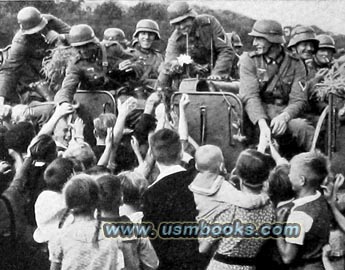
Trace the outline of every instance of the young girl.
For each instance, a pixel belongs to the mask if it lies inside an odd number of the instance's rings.
[[[123,262],[119,262],[119,257],[118,240],[110,238],[106,239],[100,231],[101,227],[101,221],[94,218],[94,213],[99,202],[99,188],[96,182],[89,176],[85,174],[80,174],[73,177],[64,187],[63,192],[67,208],[66,212],[60,223],[61,230],[56,237],[49,242],[49,247],[51,266],[51,270],[70,269],[95,269],[114,270],[122,268]],[[73,214],[74,220],[70,226],[63,227],[65,218],[69,213]]]

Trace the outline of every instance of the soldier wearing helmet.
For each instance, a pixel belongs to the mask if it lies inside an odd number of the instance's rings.
[[[309,125],[304,119],[300,118],[307,104],[307,98],[305,88],[306,76],[306,72],[302,62],[297,58],[284,49],[284,35],[282,27],[278,22],[271,20],[259,20],[254,25],[249,35],[254,38],[253,43],[255,51],[243,54],[240,60],[240,93],[247,113],[252,123],[259,128],[260,133],[259,140],[259,145],[261,149],[265,149],[270,141],[271,137],[275,137],[281,142],[288,136],[296,140],[297,144],[305,150],[309,150],[311,146],[314,132],[313,126]]]
[[[311,61],[308,61],[306,66],[308,73],[308,96],[310,113],[319,115],[326,106],[327,105],[324,101],[324,96],[318,95],[318,91],[319,87],[318,84],[324,81],[325,76],[334,63],[334,58],[333,57],[336,52],[335,43],[334,39],[330,36],[325,34],[322,34],[315,37],[318,41],[318,48]]]
[[[130,43],[126,38],[125,34],[122,29],[118,28],[108,28],[104,31],[102,43],[106,46],[110,46],[113,44],[118,43],[126,50],[127,48]]]
[[[41,14],[40,11],[33,7],[25,7],[19,11],[17,17],[20,29],[13,38],[8,57],[0,69],[0,118],[5,116],[9,111],[9,106],[4,104],[5,102],[9,104],[24,103],[28,103],[27,94],[31,89],[31,84],[45,78],[40,73],[43,58],[49,54],[50,49],[56,47],[57,43],[65,38],[65,34],[69,34],[70,26],[59,19],[49,14]],[[20,94],[20,100],[17,98]]]
[[[55,102],[59,104],[65,103],[71,103],[78,86],[82,89],[89,90],[113,90],[119,88],[124,81],[133,76],[137,79],[139,71],[134,63],[136,57],[128,53],[117,43],[107,47],[102,44],[95,35],[93,29],[88,25],[84,24],[80,24],[72,27],[69,33],[69,41],[72,47],[76,48],[77,56],[68,65],[66,71],[66,75],[63,81],[62,86],[55,96]]]
[[[242,53],[242,49],[243,45],[241,41],[240,37],[236,32],[227,33],[227,35],[229,44],[233,49],[235,53],[235,55],[234,59],[232,63],[232,67],[230,73],[230,78],[237,80],[239,79],[239,66],[238,64],[240,56]]]
[[[163,56],[158,50],[154,49],[153,45],[154,41],[160,40],[159,26],[155,21],[148,19],[144,19],[137,22],[136,29],[133,35],[134,43],[134,54],[138,57],[138,61],[139,61],[143,68],[143,74],[141,78],[142,80],[149,79],[157,79],[159,74],[158,70],[163,61]]]
[[[293,29],[291,34],[291,38],[288,45],[288,49],[290,50],[304,62],[306,66],[311,65],[312,61],[313,61],[313,57],[317,50],[319,45],[319,42],[316,36],[315,32],[311,27],[307,26],[298,26]],[[309,77],[309,73],[307,68],[307,74]]]
[[[199,15],[185,2],[174,2],[167,8],[170,23],[175,29],[168,41],[165,58],[164,67],[160,73],[158,81],[160,86],[170,86],[171,82],[171,78],[179,69],[179,64],[177,59],[180,55],[185,54],[189,55],[192,59],[194,63],[203,66],[206,74],[211,79],[220,79],[228,76],[231,65],[235,54],[229,45],[225,31],[216,18],[210,15]],[[195,76],[198,70],[191,70],[191,76]]]

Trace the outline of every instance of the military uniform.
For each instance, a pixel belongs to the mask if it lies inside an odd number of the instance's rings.
[[[43,78],[40,73],[43,58],[49,54],[49,49],[55,48],[56,43],[52,44],[48,43],[45,37],[39,33],[30,35],[25,35],[19,30],[14,37],[10,48],[8,57],[4,63],[0,70],[0,96],[2,96],[9,101],[13,103],[19,103],[17,92],[20,94],[26,91],[30,83],[35,82]],[[43,14],[42,17],[44,17],[48,22],[44,29],[47,31],[54,31],[60,34],[68,34],[71,27],[61,20],[49,14]]]
[[[191,32],[188,36],[188,42],[186,39],[186,35],[182,35],[176,29],[169,39],[166,51],[164,67],[159,77],[159,81],[163,82],[168,78],[163,78],[169,75],[169,71],[171,66],[171,61],[175,60],[182,54],[189,54],[195,63],[202,65],[209,65],[213,59],[213,65],[211,75],[228,76],[232,62],[234,57],[234,53],[228,43],[227,37],[222,27],[216,18],[210,15],[199,15],[194,18],[194,23]],[[187,42],[188,44],[188,50],[187,47]]]
[[[104,61],[102,49],[100,44],[95,44],[96,50],[92,57],[88,58],[83,58],[80,54],[68,65],[65,78],[62,84],[61,90],[55,95],[55,102],[59,104],[66,102],[70,103],[73,101],[73,97],[78,87],[84,90],[112,90],[116,89],[131,75],[140,78],[140,68],[134,70],[135,74],[126,73],[125,71],[119,71],[118,66],[119,63],[126,59],[136,59],[136,57],[124,51],[119,43],[114,43],[112,46],[104,47],[106,51],[106,65]]]
[[[143,75],[141,76],[141,80],[150,79],[157,79],[159,74],[159,68],[163,62],[164,61],[163,56],[159,51],[152,49],[149,50],[149,51],[141,49],[139,44],[136,45],[134,50],[134,54],[138,59],[137,61],[143,70]]]
[[[284,112],[288,114],[291,120],[288,123],[288,130],[292,136],[296,139],[298,144],[309,150],[311,145],[314,132],[314,128],[304,119],[300,118],[307,105],[307,91],[305,90],[306,82],[306,71],[302,63],[299,59],[284,51],[275,59],[271,59],[265,55],[257,55],[255,52],[251,53],[246,53],[241,57],[240,68],[240,95],[242,99],[249,118],[255,126],[260,119],[272,120],[276,116]],[[278,72],[281,74],[274,88],[269,91],[268,86]]]

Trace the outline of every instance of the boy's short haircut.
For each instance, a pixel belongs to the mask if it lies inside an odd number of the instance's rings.
[[[56,144],[52,137],[46,134],[43,134],[38,136],[38,140],[35,144],[31,146],[30,151],[33,158],[34,159],[39,161],[50,162],[54,160],[57,156],[57,153]]]
[[[204,172],[202,171],[218,172],[220,164],[224,161],[222,152],[220,148],[214,145],[204,145],[199,147],[196,151],[195,156],[195,162],[199,171]]]
[[[121,204],[122,193],[121,186],[121,181],[119,177],[117,176],[112,175],[108,174],[110,175],[105,175],[98,178],[96,181],[98,183],[100,192],[100,198],[99,209],[101,210],[108,211],[112,211],[117,209]]]
[[[318,188],[326,178],[329,174],[329,170],[330,166],[328,158],[325,155],[318,151],[314,151],[312,152],[308,152],[302,153],[294,157],[300,161],[300,165],[303,171],[304,176],[311,187]]]
[[[97,176],[95,175],[111,174],[111,170],[105,166],[101,165],[96,165],[84,171],[84,172],[89,175],[93,175]]]
[[[181,153],[182,147],[178,133],[172,130],[168,129],[161,129],[153,134],[150,138],[150,144],[153,155],[157,162],[167,165],[171,165],[176,163],[180,161],[181,157]]]
[[[93,120],[93,122],[96,134],[98,137],[103,139],[106,138],[107,132],[107,128],[114,127],[114,126],[116,122],[116,118],[115,114],[111,113],[103,113]]]
[[[128,171],[124,172],[123,172],[118,175],[120,177],[121,181],[122,188],[123,194],[123,202],[127,204],[138,205],[140,206],[143,193],[144,193],[148,186],[148,181],[140,174],[136,172]]]
[[[58,158],[56,159],[50,163],[44,172],[44,181],[46,182],[48,190],[52,190],[57,192],[61,192],[64,185],[72,175],[74,171],[74,164],[70,159],[62,158]]]

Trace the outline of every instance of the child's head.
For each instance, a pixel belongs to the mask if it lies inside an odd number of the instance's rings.
[[[44,173],[44,179],[46,183],[49,190],[52,190],[57,192],[61,192],[64,185],[72,175],[74,172],[74,164],[70,159],[62,158],[58,158],[53,161],[53,162],[49,164]]]
[[[200,147],[196,150],[195,157],[196,167],[200,172],[204,172],[206,171],[214,173],[218,173],[223,170],[224,164],[224,160],[222,152],[220,148],[214,145],[204,145]]]
[[[32,139],[34,138],[35,134],[34,126],[31,123],[27,122],[19,122],[11,127],[4,135],[5,145],[8,149],[12,149],[19,153],[26,153],[28,147]]]
[[[241,152],[237,160],[235,169],[236,173],[240,178],[242,180],[242,184],[247,187],[254,189],[262,189],[263,184],[267,179],[269,175],[270,171],[274,166],[274,161],[272,157],[253,149],[248,149]]]
[[[111,170],[109,169],[105,166],[100,165],[96,165],[84,171],[87,174],[91,176],[95,179],[96,179],[104,175],[106,175],[111,174]]]
[[[182,147],[179,135],[174,131],[166,128],[158,131],[153,134],[150,138],[150,144],[153,156],[156,160],[158,162],[165,165],[171,165],[179,163],[181,159],[181,155]]]
[[[112,175],[108,174],[110,175],[106,175],[102,176],[96,180],[99,186],[100,190],[100,197],[99,210],[108,211],[117,211],[122,202],[122,200],[121,181],[119,177]]]
[[[139,208],[141,205],[143,193],[144,193],[148,186],[148,181],[140,174],[136,172],[128,171],[121,173],[119,175],[121,182],[123,193],[123,202],[126,204],[132,205]]]
[[[275,167],[271,172],[268,179],[268,194],[272,202],[273,202],[276,206],[279,202],[288,200],[293,198],[294,196],[294,191],[293,191],[291,183],[289,179],[289,168],[288,164],[283,164]]]
[[[56,144],[52,137],[48,135],[44,134],[41,135],[37,137],[37,142],[32,145],[30,149],[31,154],[33,158],[39,161],[47,162],[48,163],[54,160],[57,156]]]
[[[315,151],[313,152],[307,152],[299,154],[293,157],[290,162],[290,170],[289,177],[294,191],[299,191],[304,188],[308,189],[317,190],[328,175],[329,173],[329,162],[326,156],[319,152]]]
[[[96,118],[93,120],[94,128],[94,134],[96,138],[105,139],[107,134],[107,128],[114,127],[114,126],[116,122],[116,117],[114,114],[110,113],[102,113],[104,114],[100,114],[98,118]]]
[[[72,177],[66,184],[63,189],[63,193],[64,195],[67,208],[73,212],[73,214],[92,215],[97,207],[99,202],[99,188],[97,183],[89,176],[85,174],[79,174]]]
[[[74,158],[79,161],[81,161],[85,168],[86,169],[90,168],[96,164],[96,157],[92,149],[88,143],[84,142],[79,142],[72,140],[63,155],[63,157],[68,158]]]

